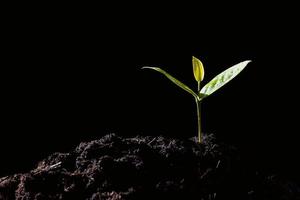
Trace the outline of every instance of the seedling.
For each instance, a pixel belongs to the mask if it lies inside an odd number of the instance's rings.
[[[201,101],[212,94],[220,88],[230,81],[242,71],[250,61],[251,60],[244,61],[237,64],[227,69],[215,77],[203,87],[201,89],[201,82],[203,81],[204,77],[204,69],[203,65],[201,61],[195,57],[192,57],[192,61],[194,77],[198,84],[197,91],[195,92],[186,85],[180,81],[178,80],[168,73],[160,68],[156,67],[142,67],[142,69],[151,69],[159,72],[163,74],[164,75],[175,84],[184,90],[192,95],[195,99],[197,109],[198,131],[198,140],[200,144],[202,142],[201,125]]]

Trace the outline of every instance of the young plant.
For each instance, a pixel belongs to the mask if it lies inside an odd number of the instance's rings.
[[[246,66],[251,61],[249,60],[241,62],[227,69],[215,77],[203,87],[201,89],[201,82],[203,81],[204,77],[204,69],[203,65],[201,61],[195,57],[192,57],[193,73],[198,86],[196,92],[195,92],[187,86],[180,81],[175,78],[165,71],[160,68],[156,67],[150,67],[146,66],[141,68],[144,69],[151,69],[159,72],[163,74],[164,75],[175,84],[193,96],[195,100],[197,109],[198,132],[198,140],[200,144],[202,142],[201,125],[201,104],[200,106],[201,101],[207,97],[212,94],[231,80],[241,72]]]

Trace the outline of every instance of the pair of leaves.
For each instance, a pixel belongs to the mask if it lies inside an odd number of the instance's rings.
[[[180,81],[175,78],[165,71],[160,68],[156,67],[144,67],[141,69],[151,69],[159,72],[163,74],[164,75],[175,84],[192,95],[199,101],[212,94],[223,86],[230,81],[236,76],[246,67],[249,62],[251,62],[252,61],[248,60],[239,63],[227,69],[215,77],[209,82],[200,90],[199,94],[196,93],[191,89]],[[203,80],[202,76],[199,80],[202,78]]]

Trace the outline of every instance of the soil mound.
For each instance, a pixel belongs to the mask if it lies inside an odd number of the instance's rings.
[[[300,199],[300,189],[296,184],[275,175],[270,176],[260,174],[247,168],[237,149],[220,143],[211,135],[205,136],[202,144],[198,144],[196,138],[182,140],[151,136],[145,137],[140,136],[129,138],[120,137],[114,134],[109,134],[98,140],[83,142],[74,149],[68,153],[55,153],[38,163],[37,167],[29,172],[0,178],[0,200],[52,200],[56,199],[71,200],[130,200],[153,199],[183,199],[196,200],[239,199],[243,200],[292,199]]]

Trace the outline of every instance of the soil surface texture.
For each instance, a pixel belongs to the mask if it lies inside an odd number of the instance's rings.
[[[7,200],[116,200],[129,200],[160,199],[181,200],[185,199],[194,200],[216,200],[220,199],[243,200],[300,200],[300,189],[296,184],[279,176],[262,174],[250,169],[245,163],[235,148],[218,142],[212,135],[204,136],[202,145],[197,143],[197,138],[182,140],[150,136],[144,137],[140,136],[128,138],[120,137],[114,134],[109,134],[98,140],[80,143],[74,150],[67,153],[55,153],[38,163],[36,168],[27,173],[14,175],[0,178],[0,200]]]

